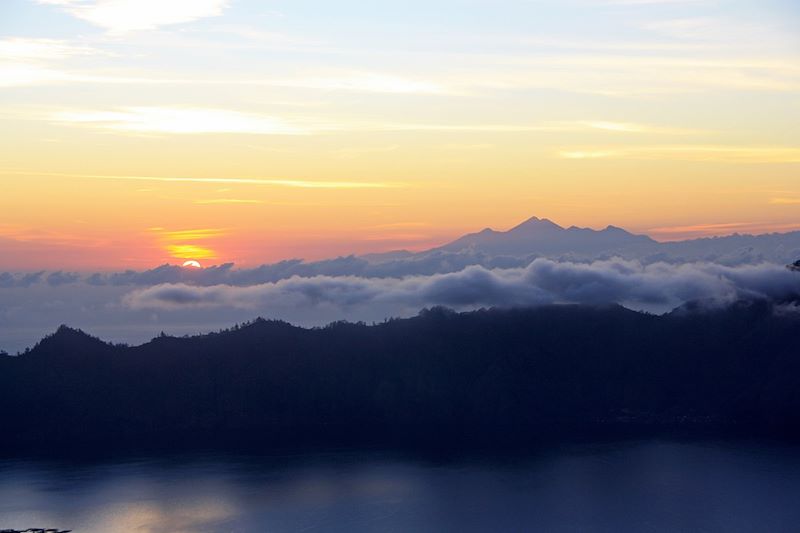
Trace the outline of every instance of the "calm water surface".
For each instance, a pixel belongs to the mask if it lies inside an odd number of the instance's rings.
[[[649,442],[561,447],[510,459],[415,457],[386,453],[347,452],[261,456],[198,454],[180,457],[132,458],[87,462],[44,460],[0,460],[0,528],[69,527],[77,533],[154,532],[505,532],[540,531],[563,532],[630,532],[691,531],[705,532],[800,531],[800,448],[746,443],[683,443]]]

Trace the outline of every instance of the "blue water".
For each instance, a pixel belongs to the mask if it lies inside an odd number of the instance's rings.
[[[752,443],[686,443],[651,441],[552,448],[512,458],[422,456],[356,452],[256,455],[195,454],[181,457],[130,457],[103,461],[0,460],[0,528],[55,527],[72,529],[77,533],[154,532],[511,532],[534,531],[559,532],[707,532],[800,531],[800,448]]]

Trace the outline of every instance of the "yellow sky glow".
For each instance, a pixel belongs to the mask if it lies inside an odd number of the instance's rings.
[[[663,240],[733,233],[797,230],[800,217],[800,47],[798,6],[778,0],[599,2],[588,0],[492,3],[410,3],[400,10],[387,3],[319,3],[317,10],[248,0],[20,0],[0,12],[4,22],[0,38],[0,269],[144,268],[183,260],[250,265],[296,257],[311,259],[400,249],[421,250],[485,227],[507,229],[535,214],[568,226],[604,227],[610,223]]]

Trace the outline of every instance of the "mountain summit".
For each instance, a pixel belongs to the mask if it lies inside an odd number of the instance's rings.
[[[507,231],[506,233],[530,232],[534,231],[538,232],[563,230],[564,228],[546,218],[541,219],[535,216],[533,216]]]

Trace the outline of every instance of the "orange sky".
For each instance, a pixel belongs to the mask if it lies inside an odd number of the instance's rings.
[[[612,224],[662,240],[722,234],[800,229],[800,44],[797,6],[783,1],[682,2],[512,1],[499,7],[460,1],[399,11],[353,2],[307,8],[242,0],[173,1],[166,10],[151,2],[8,0],[0,11],[0,269],[139,269],[193,258],[204,264],[231,262],[246,266],[293,257],[316,259],[351,253],[427,248],[485,226],[504,230],[535,214],[563,225],[602,227]]]

